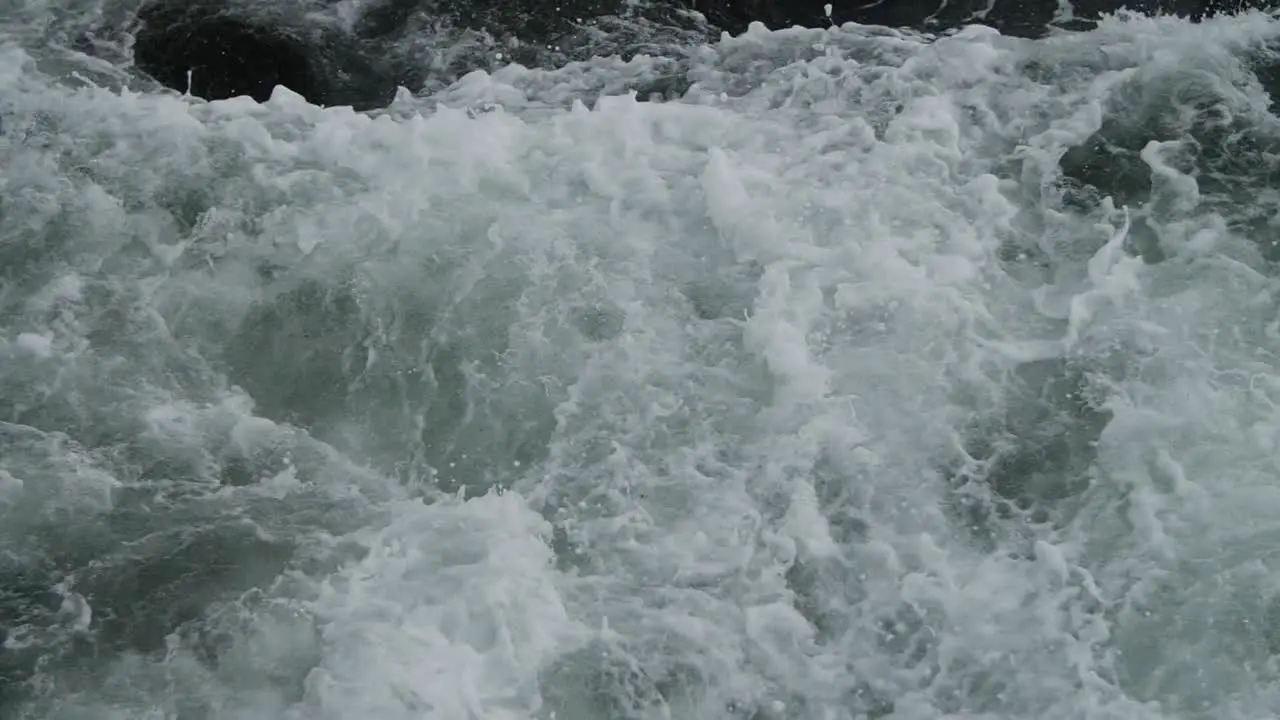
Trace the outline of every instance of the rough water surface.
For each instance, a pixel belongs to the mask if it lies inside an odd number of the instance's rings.
[[[1280,122],[1272,109],[1280,22],[1260,12],[1205,20],[1113,16],[1090,31],[1023,40],[974,26],[939,37],[870,26],[750,32],[670,56],[595,57],[541,70],[501,62],[366,113],[314,106],[281,88],[266,102],[184,98],[49,38],[28,7],[0,25],[0,717],[20,720],[814,719],[1258,720],[1280,714],[1280,326],[1276,275]],[[63,2],[66,18],[93,13],[87,2]]]

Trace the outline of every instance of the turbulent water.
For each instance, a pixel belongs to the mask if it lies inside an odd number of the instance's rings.
[[[1094,30],[1023,41],[975,27],[938,38],[868,26],[750,33],[668,57],[596,58],[550,70],[494,65],[371,113],[311,106],[284,90],[262,106],[245,99],[204,103],[130,79],[108,52],[91,58],[48,39],[97,10],[71,1],[0,15],[0,718],[19,720],[815,719],[1259,720],[1280,715],[1280,128],[1267,88],[1280,80],[1280,20],[1254,13],[1195,24],[1171,18],[1111,17]],[[662,103],[627,90],[674,87]]]

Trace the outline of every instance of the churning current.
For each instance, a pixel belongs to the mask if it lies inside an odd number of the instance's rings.
[[[973,26],[934,36],[869,25],[750,32],[689,45],[677,64],[658,49],[533,68],[501,61],[368,111],[314,105],[282,87],[267,100],[203,100],[126,78],[110,55],[32,41],[34,25],[92,12],[88,2],[10,14],[0,40],[0,710],[5,720],[998,720],[1262,720],[1280,715],[1280,134],[1270,91],[1280,89],[1280,21],[1259,11],[1192,21],[1127,15],[1032,40]]]

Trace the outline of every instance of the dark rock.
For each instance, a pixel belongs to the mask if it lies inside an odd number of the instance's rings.
[[[260,26],[204,6],[184,6],[177,3],[163,3],[145,7],[139,17],[143,24],[135,39],[135,61],[139,67],[164,85],[208,99],[222,99],[245,95],[260,101],[268,100],[275,85],[283,85],[314,102],[320,100],[322,79],[309,50],[301,40],[279,30]]]
[[[135,66],[165,86],[209,100],[248,96],[260,102],[268,99],[277,85],[285,86],[316,105],[351,105],[360,110],[385,106],[394,96],[397,78],[364,53],[355,41],[343,37],[336,31],[277,19],[245,16],[217,2],[164,0],[143,6],[139,14],[140,27],[135,34],[134,53]]]

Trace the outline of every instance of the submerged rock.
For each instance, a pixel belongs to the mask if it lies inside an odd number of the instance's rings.
[[[305,43],[283,31],[258,25],[201,7],[187,8],[171,2],[146,7],[139,18],[144,22],[135,39],[135,63],[166,86],[208,99],[221,99],[245,95],[259,101],[268,99],[276,85],[283,85],[313,102],[323,101],[321,72]]]

